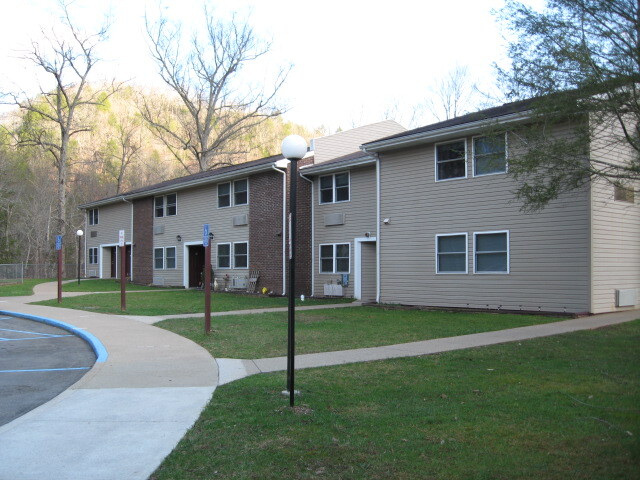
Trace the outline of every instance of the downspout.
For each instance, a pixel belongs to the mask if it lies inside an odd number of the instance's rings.
[[[134,238],[133,234],[134,230],[134,207],[132,202],[127,200],[123,195],[121,198],[125,203],[129,203],[131,206],[131,231],[130,233],[131,237],[130,246],[131,244],[130,253],[130,281],[133,282],[134,278],[133,276],[134,268]],[[126,251],[126,236],[125,238],[125,253]]]
[[[380,228],[381,221],[381,183],[380,160],[379,156],[377,152],[369,152],[366,148],[361,147],[362,151],[374,157],[376,161],[376,303],[380,303],[381,291],[381,270],[380,263],[381,227]]]
[[[286,251],[286,242],[287,238],[286,229],[287,219],[286,204],[287,198],[286,191],[286,172],[278,168],[272,164],[271,166],[273,170],[281,174],[282,174],[282,195],[283,199],[282,210],[282,295],[286,295],[287,282],[286,281],[286,270],[287,266]]]
[[[315,226],[314,207],[315,203],[314,188],[314,184],[313,180],[300,173],[299,176],[310,183],[311,183],[311,249],[311,296],[314,296],[315,290],[315,277],[314,273],[315,263],[315,259],[314,255],[315,251]]]

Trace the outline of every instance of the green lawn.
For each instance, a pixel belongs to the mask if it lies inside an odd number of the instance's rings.
[[[468,313],[389,309],[374,307],[352,307],[348,308],[296,312],[296,353],[310,353],[386,345],[468,334],[555,321],[561,319],[542,316],[482,313]],[[259,358],[287,355],[287,312],[275,312],[261,315],[242,315],[212,317],[212,335],[204,335],[202,319],[172,319],[155,324],[191,339],[211,352],[214,357],[239,358]]]
[[[86,279],[81,281],[79,285],[78,285],[77,281],[63,284],[63,292],[99,292],[120,291],[121,288],[120,279]],[[127,291],[134,290],[158,290],[158,287],[143,286],[127,283],[126,288]]]
[[[127,294],[127,310],[124,314],[133,315],[164,315],[198,313],[204,311],[204,291],[194,290],[168,291],[162,288],[152,292],[131,293]],[[225,311],[247,309],[275,307],[284,307],[288,304],[286,297],[267,297],[260,295],[248,295],[225,293],[213,293],[211,301],[212,311]],[[61,304],[54,300],[41,301],[35,304],[115,314],[121,314],[120,305],[120,293],[105,293],[85,295],[76,297],[64,298]],[[304,305],[312,305],[344,302],[352,299],[328,300],[316,300],[306,299]]]
[[[27,296],[33,294],[33,287],[38,284],[47,282],[56,281],[53,279],[24,279],[24,283],[20,284],[14,284],[0,285],[0,297],[5,296]]]
[[[155,480],[220,479],[510,479],[640,479],[640,320],[624,325],[540,339],[429,356],[298,371],[295,385],[302,393],[294,410],[288,408],[288,399],[280,395],[286,383],[284,373],[255,376],[219,387],[198,421],[151,478]]]

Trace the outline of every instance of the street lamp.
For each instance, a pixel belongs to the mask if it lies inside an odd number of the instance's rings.
[[[289,251],[288,322],[288,342],[287,365],[287,389],[289,394],[290,406],[294,407],[294,366],[295,344],[295,274],[296,240],[296,221],[297,205],[296,201],[297,191],[297,179],[298,173],[297,166],[297,162],[305,156],[307,152],[307,145],[305,140],[299,135],[289,135],[283,141],[281,147],[283,157],[291,161],[290,179],[289,224],[289,236],[290,246]]]
[[[77,273],[78,285],[80,285],[80,279],[81,273],[80,275],[81,265],[81,239],[84,233],[82,229],[78,229],[76,233],[78,240],[78,260]]]

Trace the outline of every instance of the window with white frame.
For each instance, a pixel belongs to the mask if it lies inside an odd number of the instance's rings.
[[[506,173],[507,167],[505,133],[500,135],[477,137],[473,138],[473,154],[474,176],[479,176],[500,173]]]
[[[175,216],[177,213],[177,195],[178,194],[174,193],[163,196],[159,196],[155,197],[154,201],[155,217],[159,218],[167,216]]]
[[[220,269],[227,269],[231,267],[231,243],[218,243],[217,246],[217,267]]]
[[[320,273],[350,273],[350,243],[343,243],[341,244],[324,244],[320,245]]]
[[[322,176],[319,178],[320,186],[320,204],[330,203],[344,202],[350,200],[350,177],[349,172],[345,172]]]
[[[509,231],[494,231],[492,232],[480,232],[474,233],[474,273],[509,273]]]
[[[154,248],[154,269],[164,269],[164,249],[162,248]]]
[[[436,144],[435,150],[436,164],[436,180],[439,181],[460,178],[466,178],[466,140],[458,140],[442,144]]]
[[[436,273],[468,273],[467,267],[468,263],[467,256],[467,248],[468,242],[466,233],[457,233],[455,234],[448,234],[436,235]]]
[[[165,268],[168,269],[175,269],[176,267],[176,248],[174,247],[166,247],[165,250]]]
[[[88,249],[88,263],[93,265],[98,264],[98,248],[96,247],[92,247]]]
[[[222,208],[248,204],[248,179],[234,180],[236,181],[218,184],[217,188],[218,200],[218,208]]]
[[[98,208],[88,209],[88,222],[89,226],[98,225],[99,221],[99,219]]]
[[[248,242],[239,242],[233,244],[233,248],[234,268],[239,269],[244,269],[248,268]]]

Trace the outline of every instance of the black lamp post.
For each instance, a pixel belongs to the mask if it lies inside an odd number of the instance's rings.
[[[76,233],[78,240],[78,258],[77,275],[78,285],[80,285],[81,269],[81,240],[84,233],[82,229],[78,229]]]
[[[283,156],[287,159],[291,161],[290,180],[290,192],[289,209],[290,213],[289,238],[290,243],[289,254],[288,283],[288,341],[287,364],[287,389],[289,394],[290,406],[294,407],[294,397],[295,393],[294,380],[294,375],[295,367],[294,363],[295,349],[295,270],[296,248],[297,180],[298,173],[297,166],[297,162],[304,157],[307,152],[307,145],[305,140],[301,136],[295,135],[289,135],[283,141],[281,147]]]

